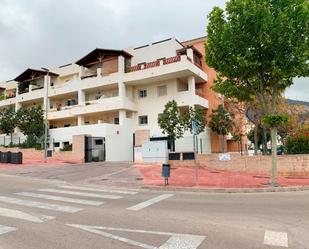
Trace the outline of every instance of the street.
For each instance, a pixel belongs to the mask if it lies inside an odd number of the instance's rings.
[[[100,185],[76,183],[46,179],[30,178],[17,175],[5,175],[1,171],[0,180],[0,248],[7,249],[32,249],[36,248],[55,249],[71,248],[78,249],[140,248],[181,249],[207,248],[218,249],[263,249],[282,248],[309,249],[309,192],[260,193],[252,194],[217,194],[156,191],[138,189],[129,189]]]

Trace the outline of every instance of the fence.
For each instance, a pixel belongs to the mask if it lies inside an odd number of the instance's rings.
[[[11,142],[13,143],[11,144],[18,145],[24,142],[27,139],[23,136],[19,136],[13,135],[12,138],[12,142],[11,140],[11,136],[9,135],[0,135],[0,146],[8,146],[12,143]]]

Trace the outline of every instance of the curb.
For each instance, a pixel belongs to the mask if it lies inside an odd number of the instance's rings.
[[[309,190],[309,186],[300,186],[280,187],[258,188],[197,188],[183,187],[165,186],[167,187],[161,186],[144,186],[140,188],[143,189],[153,190],[170,191],[190,192],[197,193],[197,192],[204,193],[231,193],[229,194],[236,193],[257,193],[276,192],[288,192],[305,191]]]

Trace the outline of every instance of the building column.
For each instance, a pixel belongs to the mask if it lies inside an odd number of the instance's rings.
[[[84,91],[80,89],[78,91],[78,105],[80,105],[84,104],[85,100],[85,91]]]
[[[84,74],[85,69],[83,68],[85,67],[81,66],[79,68],[79,79],[81,79]]]
[[[46,111],[44,112],[48,111],[49,107],[49,103],[48,92],[50,84],[50,81],[51,79],[49,75],[45,75],[44,78],[44,92],[43,107],[42,109]]]
[[[121,73],[125,73],[125,58],[122,56],[118,56],[118,72]]]
[[[124,125],[126,116],[126,111],[124,110],[119,110],[119,125]]]
[[[119,82],[118,85],[119,96],[122,100],[123,99],[126,97],[126,87],[124,83],[125,82]]]
[[[194,76],[189,76],[188,79],[188,88],[189,92],[195,95],[195,89],[196,91],[195,84],[195,80]]]
[[[186,51],[187,55],[187,57],[191,59],[193,63],[194,59],[194,53],[192,48],[188,48]]]
[[[20,102],[16,102],[15,105],[15,112],[17,112],[22,106]],[[14,128],[14,133],[19,133],[20,131],[21,130],[17,127]]]
[[[80,115],[78,117],[78,126],[84,125],[84,116]]]

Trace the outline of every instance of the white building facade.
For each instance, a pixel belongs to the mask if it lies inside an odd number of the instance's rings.
[[[49,125],[49,148],[58,149],[72,142],[72,136],[82,134],[105,138],[106,161],[132,161],[139,151],[140,144],[149,140],[165,138],[157,123],[158,115],[163,112],[165,104],[169,101],[174,99],[183,110],[192,106],[208,109],[208,101],[203,95],[201,86],[207,82],[207,75],[200,66],[201,55],[193,48],[184,46],[174,38],[140,47],[122,50],[96,49],[75,63],[70,64],[51,69],[49,71],[28,69],[12,81],[2,82],[0,86],[1,93],[0,109],[11,107],[15,109],[40,104],[45,111],[47,105],[47,117]],[[183,138],[176,141],[176,151],[192,151],[193,142],[191,134],[187,133]],[[207,128],[204,133],[199,135],[199,153],[211,153],[209,132]],[[24,140],[24,136],[16,129],[13,142],[16,143]],[[9,136],[2,134],[0,138],[0,144],[9,144]]]

